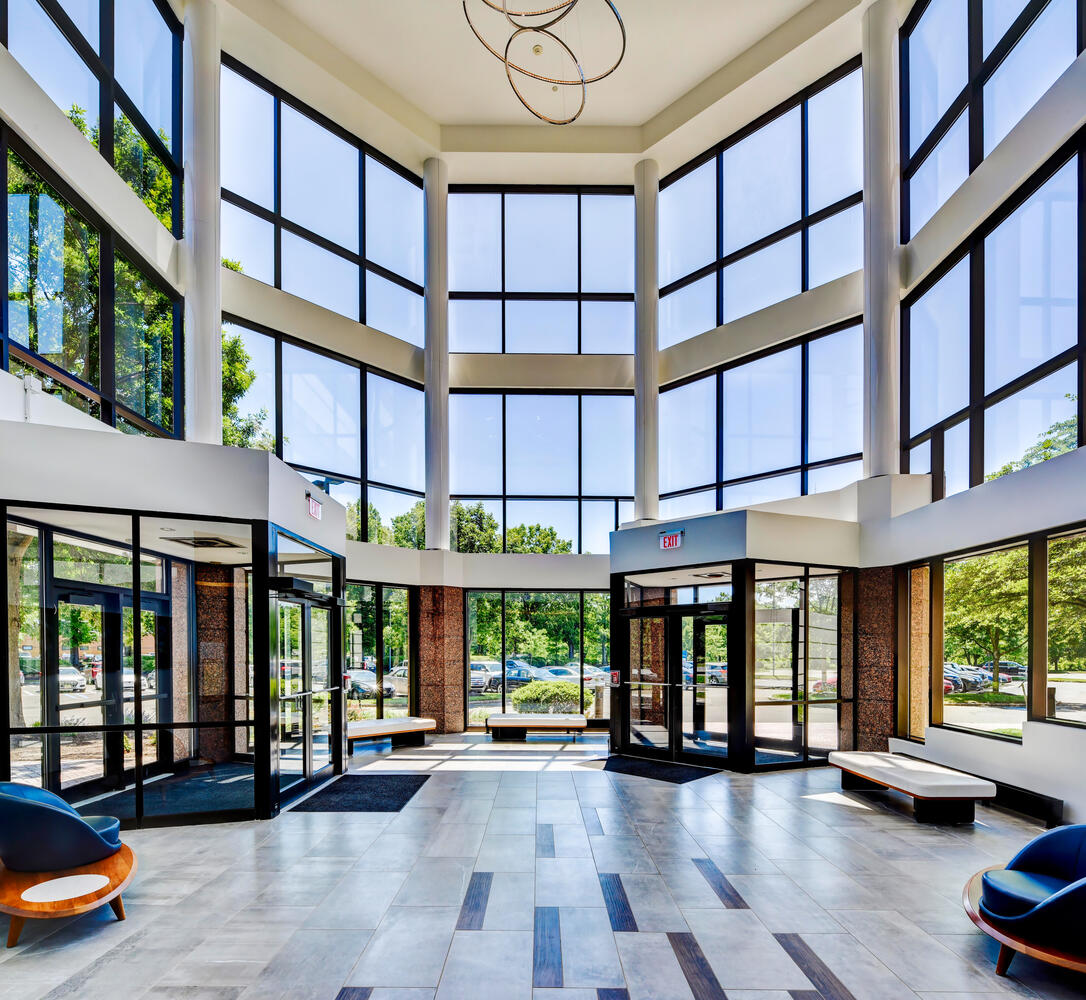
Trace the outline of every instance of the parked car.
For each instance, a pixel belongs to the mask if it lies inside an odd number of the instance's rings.
[[[479,666],[485,669],[488,676],[488,680],[486,690],[491,691],[501,691],[502,671],[500,662],[496,661],[474,661],[471,667]]]
[[[122,677],[123,693],[127,695],[134,694],[135,684],[135,675],[132,667],[127,666],[122,669]],[[142,676],[142,691],[154,690],[154,671],[143,671]]]
[[[346,671],[344,675],[344,687],[349,697],[368,699],[377,697],[378,689],[377,677],[375,671],[354,669]],[[384,697],[391,697],[395,695],[395,688],[390,679],[385,677],[381,689]]]
[[[526,665],[512,666],[507,665],[505,674],[507,690],[512,690],[538,679],[534,668]]]
[[[952,693],[954,689],[952,683],[948,677],[944,677],[943,691],[944,695]]]
[[[981,671],[953,663],[944,663],[943,672],[945,677],[949,677],[955,684],[955,690],[968,691],[978,691],[989,687],[989,675]]]
[[[1024,665],[1015,661],[1000,660],[999,665],[1000,675],[1007,674],[1013,679],[1025,679],[1028,674],[1028,668]],[[989,661],[984,664],[984,668],[991,673],[993,665],[992,661]]]
[[[384,676],[393,686],[394,694],[406,696],[409,692],[409,668],[406,666],[398,666]]]
[[[59,667],[59,691],[64,692],[83,693],[86,688],[86,681],[82,673],[75,667],[69,665]]]
[[[727,663],[710,663],[707,667],[707,683],[714,685],[722,685],[727,684]]]
[[[483,665],[479,663],[470,663],[469,684],[471,692],[478,692],[487,691],[489,684],[489,673]]]
[[[554,680],[567,681],[579,684],[581,679],[579,667],[575,669],[565,666],[558,666],[554,667],[544,668]]]

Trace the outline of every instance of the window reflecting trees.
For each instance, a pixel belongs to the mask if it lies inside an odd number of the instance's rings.
[[[352,583],[347,585],[347,641],[346,674],[344,680],[348,721],[363,719],[404,717],[412,714],[415,697],[415,669],[411,663],[409,591],[405,588],[382,585]]]
[[[659,344],[662,349],[862,268],[862,88],[858,61],[851,62],[721,143],[708,157],[700,157],[662,182],[659,200]]]
[[[841,487],[861,477],[863,378],[862,326],[851,326],[802,340],[799,344],[726,366],[713,375],[702,376],[661,392],[659,414],[661,517],[680,517],[781,499]]]
[[[625,188],[579,189],[542,193],[516,189],[484,190],[452,187],[448,204],[449,278],[449,344],[453,353],[632,353],[634,340],[634,212],[632,192]]]
[[[222,251],[225,265],[419,347],[423,346],[423,198],[421,181],[330,120],[229,57],[224,57],[221,73]]]

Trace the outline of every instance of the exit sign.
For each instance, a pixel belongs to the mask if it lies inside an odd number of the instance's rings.
[[[659,532],[659,545],[661,550],[675,550],[681,548],[685,531],[681,530],[673,532]]]
[[[308,515],[317,520],[322,520],[322,506],[321,502],[311,495],[307,493]]]

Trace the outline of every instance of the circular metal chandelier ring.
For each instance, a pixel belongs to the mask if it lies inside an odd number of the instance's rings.
[[[529,12],[509,11],[508,6],[508,0],[502,0],[501,10],[509,24],[515,29],[528,28],[549,29],[566,17],[577,5],[578,0],[567,0],[547,10],[535,12]],[[514,19],[518,17],[541,17],[555,12],[559,11],[556,16],[542,24],[524,24]],[[495,7],[495,0],[483,0],[488,6]]]
[[[492,55],[511,69],[525,76],[553,85],[577,87],[597,82],[611,75],[620,64],[626,51],[627,37],[624,24],[612,0],[603,0],[613,15],[619,28],[621,37],[621,50],[616,60],[608,69],[592,77],[581,76],[574,79],[554,78],[535,73],[516,63],[508,60],[508,42],[505,54],[498,52],[481,34],[472,21],[468,8],[468,0],[462,0],[463,9],[470,28],[480,42]],[[555,34],[550,36],[571,54],[580,69],[579,61],[569,48]],[[525,26],[518,28],[518,32],[527,30],[548,33],[546,27]],[[481,0],[487,6],[500,11],[493,0]],[[570,3],[566,12],[572,9],[574,3]],[[549,24],[556,23],[559,17]]]
[[[542,121],[556,125],[570,124],[578,118],[583,111],[586,102],[587,84],[576,56],[567,44],[555,34],[545,28],[521,27],[511,35],[506,44],[504,61],[508,80],[515,94],[526,109]],[[565,50],[581,74],[579,84],[581,88],[581,98],[580,105],[572,116],[562,119],[552,118],[538,111],[530,105],[521,93],[513,79],[512,70],[517,67],[508,61],[508,51],[515,38],[526,33],[542,34],[550,38]],[[528,73],[527,75],[540,80],[544,78]]]

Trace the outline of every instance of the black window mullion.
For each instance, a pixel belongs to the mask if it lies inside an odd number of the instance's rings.
[[[367,324],[366,270],[366,230],[365,199],[366,181],[365,183],[366,159],[364,151],[359,147],[358,154],[358,239],[360,268],[359,279],[359,319],[362,324]]]
[[[969,92],[969,169],[971,173],[978,167],[984,156],[983,141],[983,80],[981,72],[983,61],[982,10],[983,0],[968,0],[968,83],[967,88]]]
[[[100,72],[96,73],[99,84],[99,152],[111,166],[115,167],[114,144],[114,98],[115,44],[113,6],[113,0],[99,0],[99,60]]]
[[[502,393],[501,398],[502,426],[502,530],[503,536],[502,551],[507,552],[508,515],[507,506],[507,455],[508,451],[507,438],[507,395]],[[503,605],[503,672],[504,670],[504,603]],[[504,671],[503,673],[503,712],[504,710]],[[503,284],[504,282],[504,263],[503,265]],[[503,333],[503,351],[504,349],[504,331]]]
[[[369,481],[368,458],[368,404],[367,400],[369,371],[364,367],[360,373],[360,398],[359,402],[360,412],[359,424],[360,430],[360,470],[361,474],[360,515],[360,528],[361,540],[365,542],[372,541],[369,537]]]
[[[99,234],[99,381],[102,395],[101,418],[112,426],[116,425],[114,401],[116,397],[115,366],[115,307],[116,299],[115,276],[115,244],[112,232],[104,227]]]
[[[284,436],[283,427],[283,368],[282,349],[283,343],[281,339],[275,337],[274,344],[274,356],[275,412],[274,416],[275,436],[275,454],[277,458],[283,459],[283,440]]]
[[[281,101],[277,93],[273,98],[273,154],[274,160],[273,169],[274,187],[273,196],[274,230],[273,269],[274,287],[282,289],[282,254],[281,209],[282,181],[281,177],[282,157],[282,126]]]
[[[173,418],[172,435],[177,438],[185,438],[185,366],[184,305],[182,300],[177,299],[172,302],[173,360],[173,391],[174,395],[172,410]]]
[[[984,469],[984,378],[985,360],[984,323],[984,244],[981,240],[972,251],[969,262],[969,330],[970,352],[969,382],[970,396],[969,453],[969,487],[978,485],[983,481]]]
[[[0,0],[0,44],[6,48],[8,45],[8,5],[7,0]]]
[[[800,403],[801,413],[800,461],[801,495],[806,495],[808,490],[809,431],[809,343],[805,340],[801,346],[801,385],[800,389],[801,399]]]
[[[506,291],[506,232],[505,195],[503,191],[500,195],[500,256],[501,290],[504,298]],[[501,322],[501,348],[503,355],[506,351],[506,306],[503,298],[501,313],[502,317]],[[504,399],[503,401],[503,442],[504,440]],[[504,474],[504,461],[503,464],[503,494],[505,493]],[[503,695],[503,711],[504,709],[504,693]],[[503,622],[504,620],[504,605],[503,607]]]
[[[725,312],[723,299],[724,293],[723,271],[724,243],[724,225],[723,221],[724,205],[723,160],[723,152],[716,154],[716,204],[715,208],[717,268],[716,279],[716,318],[718,327],[723,325]],[[721,477],[718,471],[718,482]]]
[[[582,229],[582,194],[578,192],[577,199],[577,293],[578,298],[577,315],[577,354],[583,353],[582,344],[582,331],[580,298],[583,293],[583,263],[582,256],[583,252]]]
[[[723,437],[725,432],[724,421],[724,370],[718,370],[716,374],[716,479],[716,510],[723,510],[724,451]]]
[[[809,289],[809,225],[806,224],[809,212],[809,139],[808,100],[803,100],[800,106],[801,116],[801,148],[800,167],[801,219],[805,222],[801,236],[801,292]],[[806,493],[806,473],[804,473],[803,493]],[[806,346],[803,352],[806,356]],[[806,459],[804,451],[804,463]]]

